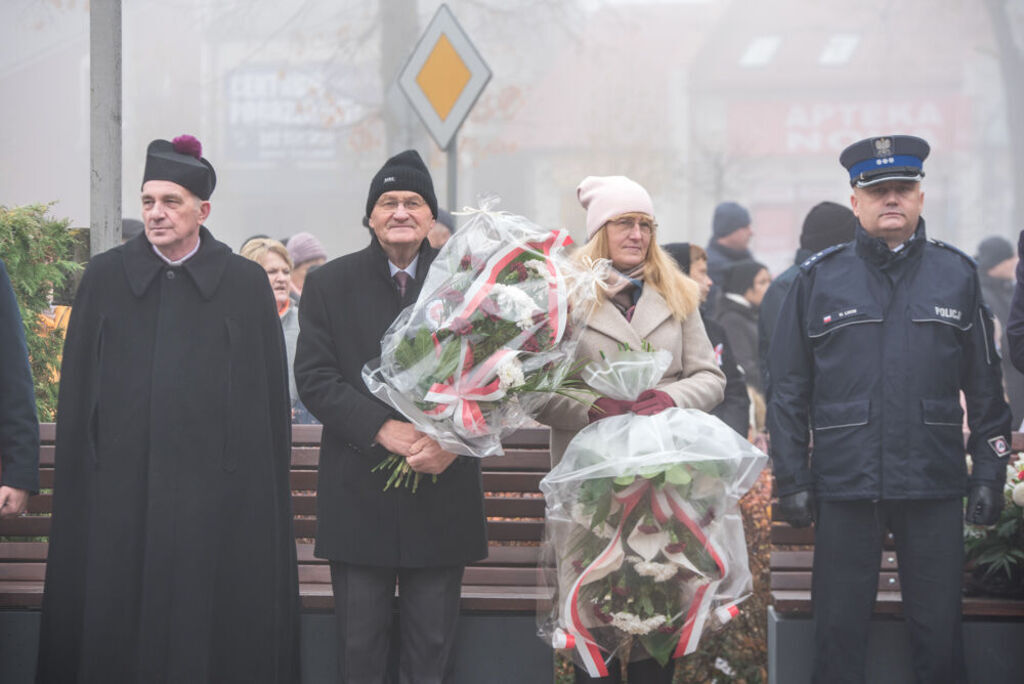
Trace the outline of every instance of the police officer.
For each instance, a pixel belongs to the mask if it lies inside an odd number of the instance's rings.
[[[1006,458],[1009,452],[1010,414],[1002,393],[1000,363],[994,347],[992,316],[982,302],[974,261],[951,246],[926,238],[921,185],[929,144],[917,137],[897,135],[860,140],[843,151],[839,161],[848,169],[853,190],[851,205],[859,221],[854,241],[825,250],[804,262],[780,313],[768,358],[773,387],[768,419],[781,518],[797,528],[816,523],[812,594],[816,624],[815,682],[864,682],[868,625],[876,594],[883,534],[889,529],[895,540],[914,671],[919,682],[966,682],[960,621],[963,562],[962,497],[968,492],[967,522],[992,525],[1001,510]],[[968,477],[962,433],[961,389],[966,398],[973,469]]]

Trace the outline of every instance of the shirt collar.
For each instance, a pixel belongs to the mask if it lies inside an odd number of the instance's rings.
[[[403,269],[398,267],[388,260],[388,263],[390,274],[393,277],[397,272],[402,271],[406,272],[415,281],[419,254],[417,253],[407,267]]]
[[[202,241],[200,236],[196,242],[196,244],[192,250],[180,259],[176,260],[172,260],[166,257],[156,246],[151,244],[151,247],[158,257],[170,266],[180,266],[197,253],[200,247]]]

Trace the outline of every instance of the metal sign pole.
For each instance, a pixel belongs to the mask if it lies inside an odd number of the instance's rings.
[[[453,137],[447,148],[447,209],[451,212],[460,210],[456,203],[457,193],[457,167],[458,163],[457,144],[457,137]]]

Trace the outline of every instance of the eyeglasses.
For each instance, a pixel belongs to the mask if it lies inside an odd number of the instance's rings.
[[[416,197],[413,197],[402,200],[388,198],[379,200],[374,206],[388,212],[396,212],[400,206],[404,206],[405,210],[411,212],[419,210],[426,206],[425,201]]]
[[[618,233],[632,233],[634,226],[638,225],[641,233],[644,235],[651,235],[657,226],[657,223],[645,217],[630,217],[626,216],[609,221],[609,225]]]

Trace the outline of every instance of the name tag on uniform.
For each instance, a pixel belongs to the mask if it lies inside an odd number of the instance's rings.
[[[823,324],[829,324],[836,320],[837,322],[858,314],[858,308],[851,308],[846,310],[830,313],[823,316],[822,321]]]

